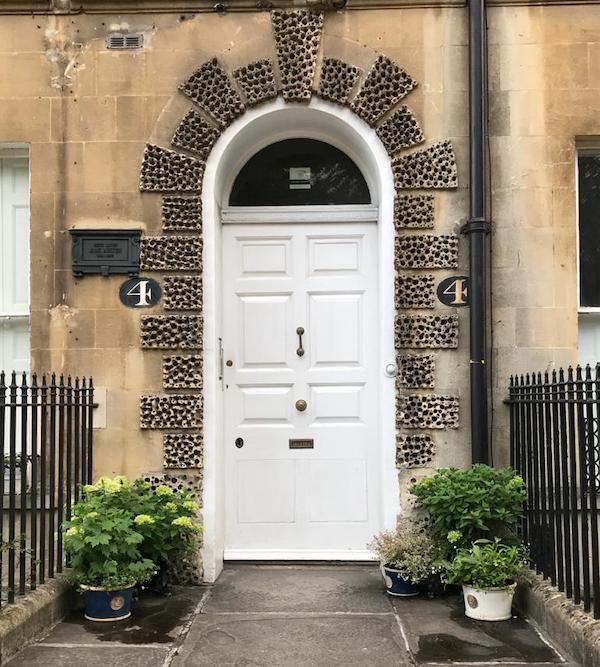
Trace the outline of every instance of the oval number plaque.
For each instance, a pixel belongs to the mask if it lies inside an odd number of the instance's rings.
[[[162,291],[159,283],[155,279],[140,277],[135,277],[126,281],[120,286],[119,293],[120,301],[126,306],[132,308],[146,308],[154,306],[160,301]]]
[[[440,282],[437,287],[437,296],[440,302],[447,306],[454,307],[464,307],[469,305],[469,278],[466,276],[451,276]]]

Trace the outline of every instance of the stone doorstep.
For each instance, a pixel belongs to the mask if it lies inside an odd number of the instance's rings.
[[[0,611],[0,665],[4,664],[26,645],[37,639],[65,616],[72,607],[72,587],[63,576],[59,576],[45,584],[38,586],[36,590],[28,593],[24,596],[18,596],[14,604],[4,606]]]
[[[551,638],[583,667],[600,667],[600,620],[595,620],[591,613],[584,612],[582,606],[576,604],[548,582],[537,576],[536,583],[532,586],[520,586],[517,595],[517,605],[522,613],[537,624],[545,634]]]

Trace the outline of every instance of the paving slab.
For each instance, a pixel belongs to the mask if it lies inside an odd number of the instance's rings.
[[[355,566],[344,565],[332,566],[320,566],[316,565],[298,566],[241,565],[226,568],[221,575],[212,595],[205,608],[206,612],[268,612],[272,611],[303,612],[355,612],[384,613],[390,611],[379,568],[375,565]]]
[[[174,594],[168,597],[146,593],[132,603],[132,615],[128,620],[111,623],[86,621],[82,610],[73,610],[64,621],[53,628],[47,636],[41,641],[41,645],[48,644],[108,644],[165,645],[173,643],[179,635],[183,626],[197,607],[206,589],[202,587],[174,588]]]
[[[242,666],[287,667],[393,667],[409,665],[410,661],[403,647],[403,641],[393,615],[338,616],[326,615],[309,617],[289,615],[284,617],[258,614],[244,615],[203,614],[194,621],[183,647],[172,663],[172,667],[238,667]]]
[[[475,621],[464,616],[464,608],[458,595],[432,600],[417,598],[393,599],[392,603],[405,629],[411,652],[418,664],[474,662],[516,663],[530,665],[538,663],[561,663],[562,657],[544,641],[534,627],[523,619],[515,617],[507,621],[497,622]]]
[[[96,646],[81,646],[77,647],[66,645],[60,647],[39,645],[39,644],[27,648],[10,661],[10,667],[104,667],[108,665],[115,666],[140,667],[162,667],[169,649],[163,648]]]

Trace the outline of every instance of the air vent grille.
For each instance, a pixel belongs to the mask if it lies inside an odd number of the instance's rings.
[[[138,49],[143,47],[143,33],[115,33],[117,32],[108,34],[106,40],[106,45],[108,49]]]

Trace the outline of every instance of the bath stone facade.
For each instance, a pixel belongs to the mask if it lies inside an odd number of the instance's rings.
[[[429,456],[405,457],[406,443],[415,441],[405,430],[441,431],[459,427],[459,405],[457,396],[406,393],[407,388],[435,390],[435,356],[410,354],[410,349],[455,349],[458,345],[457,319],[451,315],[410,315],[410,309],[435,309],[434,286],[439,275],[416,272],[421,269],[455,269],[458,265],[458,236],[411,233],[406,230],[435,227],[434,196],[422,194],[403,194],[408,189],[453,189],[457,187],[457,168],[450,140],[404,154],[403,150],[425,142],[424,132],[406,104],[392,111],[418,84],[410,75],[384,55],[379,55],[360,81],[360,69],[323,53],[317,95],[346,106],[373,125],[391,159],[397,190],[395,211],[398,233],[395,246],[398,367],[397,398],[398,455],[395,463],[410,467],[435,465],[434,435],[426,435]],[[286,102],[308,101],[313,93],[316,64],[324,21],[323,15],[299,11],[271,13],[279,79],[274,79],[274,69],[267,58],[242,66],[230,74],[215,56],[195,71],[179,88],[207,115],[203,119],[195,109],[187,110],[175,133],[170,145],[192,151],[206,160],[219,132],[228,126],[245,108],[273,98],[280,89]],[[140,190],[164,192],[162,229],[181,229],[171,224],[186,207],[186,199],[165,193],[202,189],[197,176],[204,168],[184,154],[173,154],[171,148],[148,145],[141,166]],[[142,261],[145,271],[202,271],[193,261],[201,256],[192,245],[201,242],[201,230],[189,227],[190,237],[163,236],[142,240]],[[142,317],[142,344],[144,348],[192,349],[192,337],[182,333],[182,315]],[[142,396],[141,427],[159,429],[194,428],[189,417],[177,424],[179,409],[191,396]],[[196,431],[194,442],[175,432],[164,455],[164,467],[184,467],[187,459],[196,467],[202,453],[201,430]],[[183,378],[189,370],[189,357],[174,355],[165,360],[164,390],[175,389],[171,377]],[[166,293],[165,309],[171,309],[172,276],[160,274]],[[192,274],[176,279],[193,281],[198,289],[202,277]],[[197,350],[194,377],[202,385]],[[179,436],[187,451],[178,457],[176,448]],[[172,174],[165,173],[167,162],[174,164]],[[220,129],[211,129],[211,121]]]

